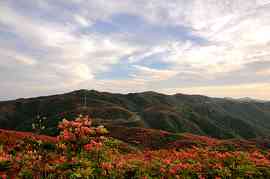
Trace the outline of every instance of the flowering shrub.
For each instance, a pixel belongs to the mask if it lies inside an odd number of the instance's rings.
[[[150,150],[134,148],[123,142],[113,138],[109,137],[108,132],[103,126],[96,127],[92,126],[92,120],[88,117],[80,117],[73,121],[63,120],[58,126],[61,131],[56,140],[45,136],[24,139],[20,137],[16,140],[11,134],[2,138],[0,135],[0,179],[11,178],[111,178],[115,178],[119,179],[124,178],[158,178],[162,179],[177,178],[188,178],[201,179],[212,178],[216,179],[225,178],[270,178],[270,151],[262,151],[256,148],[249,151],[236,150],[216,150],[221,141],[214,139],[210,139],[206,137],[197,137],[196,139],[191,135],[186,137],[198,141],[205,142],[210,145],[195,146],[182,148],[177,147],[168,149]],[[21,132],[19,136],[23,136]]]
[[[65,119],[58,125],[58,127],[61,131],[60,136],[59,134],[58,138],[60,141],[69,142],[77,142],[85,141],[89,140],[89,137],[93,137],[102,136],[108,134],[108,132],[103,126],[93,127],[91,126],[92,122],[92,121],[88,116],[84,117],[80,116],[74,121],[69,121]]]
[[[97,151],[101,149],[102,145],[102,143],[100,142],[91,141],[91,142],[85,145],[84,146],[84,150],[87,151],[91,151],[96,150]]]

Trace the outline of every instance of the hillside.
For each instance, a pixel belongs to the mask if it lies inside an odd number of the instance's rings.
[[[180,133],[187,132],[200,135],[206,135],[219,138],[233,138],[235,137],[248,138],[262,137],[270,135],[270,102],[235,100],[219,98],[213,98],[197,95],[186,95],[182,94],[168,95],[152,92],[121,94],[116,94],[91,90],[80,90],[64,94],[25,99],[19,99],[11,101],[4,101],[0,102],[0,124],[1,128],[18,130],[23,131],[32,131],[32,124],[40,120],[42,124],[46,127],[43,133],[53,135],[58,133],[56,126],[61,119],[66,118],[73,118],[79,114],[87,114],[94,118],[94,123],[102,124],[106,126],[115,127],[119,126],[132,127],[140,127],[164,130],[170,132],[175,132]],[[36,120],[39,115],[40,119]]]
[[[250,140],[235,139],[233,140],[220,140],[208,137],[195,135],[186,133],[181,135],[154,129],[128,128],[113,130],[111,131],[101,126],[92,126],[92,122],[91,118],[84,116],[69,121],[65,120],[59,123],[58,127],[61,132],[57,137],[51,137],[43,135],[39,135],[28,132],[22,132],[0,129],[0,178],[53,178],[102,178],[106,179],[117,178],[121,179],[140,178],[148,179],[155,178],[159,179],[170,178],[192,178],[196,179],[217,178],[270,178],[270,139]]]

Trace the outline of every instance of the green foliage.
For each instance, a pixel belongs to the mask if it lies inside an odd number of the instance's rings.
[[[0,111],[0,126],[4,128],[28,131],[33,131],[32,124],[34,124],[34,130],[38,133],[42,133],[52,135],[56,135],[60,132],[57,128],[58,122],[63,118],[73,118],[79,114],[87,114],[100,121],[107,124],[114,124],[126,126],[139,125],[150,128],[160,129],[173,132],[187,132],[221,138],[231,138],[235,137],[250,138],[261,136],[269,136],[270,130],[270,107],[269,103],[262,103],[250,102],[246,103],[225,99],[209,98],[204,96],[179,94],[169,96],[153,92],[135,93],[124,95],[119,94],[103,93],[95,91],[79,90],[71,93],[60,95],[4,102],[0,104]],[[82,100],[83,96],[87,96],[87,105],[83,107]],[[135,113],[139,118],[133,119]],[[48,117],[43,120],[42,116]],[[39,113],[39,119],[36,118]]]
[[[235,151],[238,149],[233,145],[222,145],[215,147],[214,150],[222,152],[223,150],[223,152],[228,151]]]
[[[11,167],[11,161],[5,160],[1,160],[0,163],[0,173],[2,171],[6,171],[10,169]]]
[[[37,115],[32,124],[32,128],[35,133],[40,134],[44,132],[46,128],[45,126],[45,122],[47,118],[46,117],[42,117],[39,115]]]
[[[18,175],[20,178],[25,179],[33,179],[33,175],[31,171],[27,169],[23,169],[23,171],[22,169]]]
[[[56,149],[56,145],[54,143],[48,142],[43,142],[40,144],[40,148],[41,150],[50,151],[55,151]]]
[[[119,152],[123,154],[126,154],[136,150],[138,149],[126,143],[124,143],[124,142],[114,138],[106,138],[106,140],[104,140],[104,147],[108,148],[110,150],[114,150]]]
[[[72,163],[64,162],[64,163],[57,165],[56,169],[62,170],[77,169],[81,167],[82,166],[78,163]]]
[[[176,141],[182,138],[181,134],[170,134],[165,137],[164,138],[165,142],[168,143]]]
[[[105,140],[104,143],[105,146],[111,149],[118,149],[119,147],[122,143],[121,141],[113,138],[109,138]]]

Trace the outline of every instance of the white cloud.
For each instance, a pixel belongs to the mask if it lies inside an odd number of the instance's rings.
[[[87,27],[92,25],[92,22],[83,17],[84,16],[78,15],[74,15],[74,18],[76,22],[80,25],[84,27]]]
[[[19,53],[18,52],[7,49],[1,49],[0,47],[0,58],[4,60],[1,60],[0,62],[0,66],[20,65],[32,66],[37,64],[38,63],[37,60],[36,60],[29,56]]]
[[[269,69],[265,69],[257,71],[256,74],[256,75],[261,76],[270,76],[270,67]]]
[[[128,59],[130,63],[134,63],[139,62],[145,60],[145,58],[151,57],[153,55],[166,52],[168,50],[166,46],[155,46],[152,48],[148,49],[144,49],[144,50],[139,52],[138,54],[134,54],[129,57]]]
[[[121,58],[130,54],[137,50],[137,47],[130,46],[129,44],[109,36],[102,36],[94,33],[85,35],[75,33],[74,25],[70,24],[62,24],[62,25],[46,21],[34,20],[33,18],[20,15],[3,2],[3,6],[0,6],[1,13],[0,22],[6,26],[9,31],[11,31],[23,39],[28,42],[29,46],[35,50],[39,50],[47,52],[39,60],[39,62],[43,63],[45,68],[48,66],[53,67],[56,71],[61,70],[60,74],[66,74],[74,83],[74,78],[76,83],[86,80],[93,79],[96,73],[99,73],[108,69],[110,65],[118,63]],[[31,54],[28,58],[16,55],[15,58],[19,62],[31,65],[37,62],[30,58]],[[83,20],[81,16],[75,17],[82,23]],[[7,59],[14,60],[7,56]],[[46,72],[50,74],[50,71]]]
[[[109,91],[117,93],[125,93],[136,92],[140,92],[148,90],[149,88],[148,84],[142,79],[135,79],[131,80],[127,79],[129,80],[103,80],[97,81],[93,84],[95,85],[86,85],[84,86],[88,89],[93,87],[91,86],[94,86],[94,90],[95,89],[103,91]]]
[[[205,75],[214,75],[217,73],[228,73],[242,68],[244,64],[254,61],[257,61],[260,55],[269,52],[270,48],[269,44],[270,40],[269,30],[270,26],[270,6],[262,5],[255,1],[228,1],[227,5],[225,1],[216,1],[211,3],[208,1],[201,1],[193,1],[192,10],[186,20],[186,23],[195,29],[194,34],[208,40],[208,43],[202,45],[198,45],[189,41],[184,43],[180,42],[173,42],[165,48],[163,48],[167,55],[167,59],[162,59],[173,64],[175,69],[181,69],[183,65],[188,64],[193,67],[194,70],[198,69],[205,69]]]
[[[252,84],[233,85],[213,86],[209,86],[189,87],[183,87],[177,88],[163,89],[162,92],[169,94],[173,94],[181,92],[181,93],[194,94],[199,94],[216,97],[225,97],[223,96],[239,98],[250,96],[248,97],[252,97],[260,99],[270,99],[270,96],[268,92],[270,89],[270,84],[268,83],[250,83]]]
[[[137,73],[132,76],[136,79],[139,79],[147,81],[156,81],[165,80],[170,78],[174,76],[178,73],[177,71],[169,70],[165,70],[153,69],[148,67],[136,65],[134,66],[137,70]]]
[[[0,31],[8,32],[15,35],[18,41],[22,41],[27,45],[28,51],[17,44],[15,40],[0,39],[0,56],[11,63],[8,64],[1,59],[0,67],[12,66],[19,69],[18,64],[29,67],[38,66],[42,79],[49,76],[51,81],[60,88],[72,89],[79,88],[84,81],[88,81],[98,89],[133,91],[136,87],[142,90],[150,89],[152,84],[163,80],[175,79],[174,83],[179,85],[179,78],[174,77],[180,74],[194,74],[211,80],[243,69],[245,64],[261,60],[268,61],[270,46],[270,1],[266,0],[192,0],[188,1],[182,0],[170,0],[166,1],[158,0],[127,0],[120,3],[116,0],[84,1],[85,0],[60,1],[56,4],[45,0],[38,3],[40,10],[45,9],[52,13],[54,9],[60,10],[66,5],[78,10],[70,12],[66,9],[62,13],[54,12],[66,20],[61,22],[39,17],[35,17],[29,13],[19,13],[12,4],[17,2],[12,1],[0,2]],[[134,42],[134,39],[130,40],[128,34],[118,33],[111,34],[88,32],[83,32],[79,30],[92,27],[99,19],[113,24],[112,15],[127,14],[142,17],[148,24],[141,25],[176,27],[189,29],[194,39],[180,40],[167,40],[165,36],[162,44],[146,45],[140,42]],[[112,64],[117,64],[126,59],[135,71],[131,80],[95,80],[96,75],[110,70]],[[153,63],[169,63],[170,67],[162,69],[154,69],[142,65],[145,61]],[[265,76],[270,73],[266,70],[255,72],[258,77]],[[222,88],[209,87],[213,92]],[[199,39],[204,39],[206,43],[198,43]],[[133,37],[141,35],[134,32]],[[229,89],[238,91],[233,87]],[[165,87],[159,86],[158,90]],[[161,55],[157,59],[155,55]],[[57,81],[61,81],[58,85]]]
[[[17,56],[19,55],[15,56],[16,60],[20,63],[28,65],[35,65],[37,63],[35,59],[34,61],[34,59],[23,56]]]

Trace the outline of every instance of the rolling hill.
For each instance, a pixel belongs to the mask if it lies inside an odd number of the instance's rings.
[[[187,95],[183,94],[167,95],[154,92],[133,93],[125,94],[116,94],[91,90],[79,90],[68,93],[56,95],[0,102],[0,124],[1,128],[23,131],[32,131],[32,124],[38,122],[47,128],[41,132],[46,134],[53,135],[58,134],[57,127],[58,122],[64,118],[72,119],[79,114],[87,114],[94,118],[94,123],[98,124],[102,124],[111,129],[121,126],[128,127],[139,127],[157,129],[178,133],[187,132],[199,135],[205,135],[218,138],[252,138],[269,136],[270,132],[270,102],[251,100],[234,100],[227,98],[214,98],[198,95]]]

